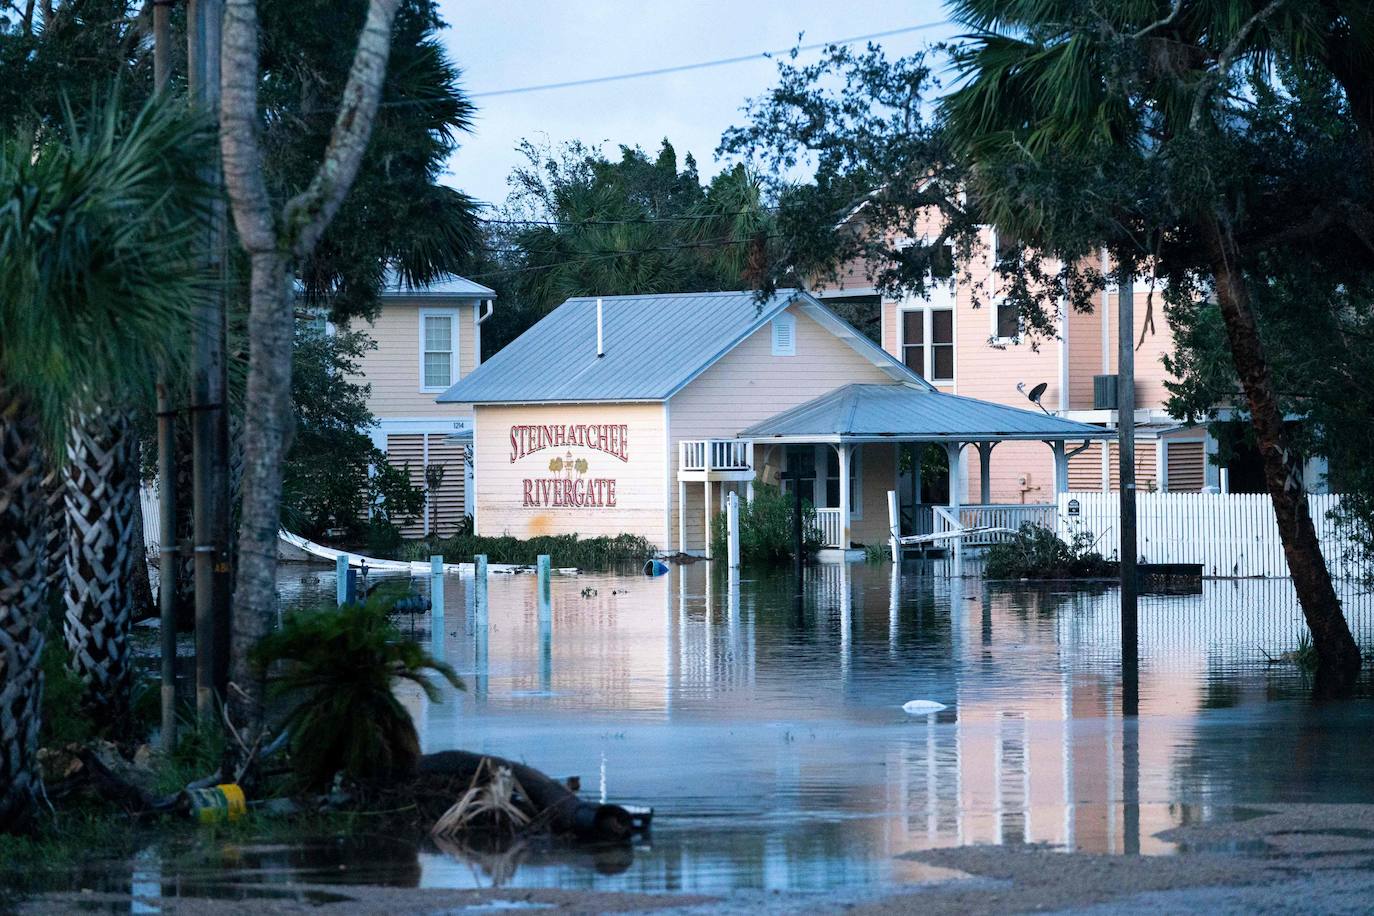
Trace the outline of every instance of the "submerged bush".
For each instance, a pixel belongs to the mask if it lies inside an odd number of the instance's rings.
[[[741,562],[762,565],[780,565],[792,561],[794,544],[794,496],[769,485],[756,485],[753,500],[748,502],[741,500],[739,508]],[[815,522],[815,511],[809,502],[803,501],[802,518],[804,549],[812,554],[824,546]],[[727,550],[727,516],[722,512],[713,516],[712,535],[712,556],[723,557]]]
[[[1067,543],[1053,531],[1040,525],[1025,523],[1020,527],[1012,540],[994,545],[988,550],[984,575],[992,579],[1038,578],[1047,579],[1104,577],[1115,573],[1116,566],[1095,550],[1092,535],[1081,530]]]
[[[656,547],[643,537],[631,534],[583,539],[576,535],[542,536],[524,540],[509,536],[481,537],[461,531],[446,539],[406,542],[397,553],[397,559],[424,560],[435,554],[442,554],[447,562],[471,562],[473,555],[485,554],[490,563],[534,565],[541,554],[550,555],[553,567],[570,566],[586,569],[607,569],[620,562],[643,560],[656,554]]]
[[[388,617],[391,601],[377,598],[364,604],[289,614],[280,629],[264,638],[257,648],[259,663],[269,666],[282,662],[269,681],[271,693],[285,704],[284,727],[289,730],[292,767],[305,787],[325,788],[339,771],[353,778],[377,777],[412,769],[419,754],[419,739],[411,718],[392,691],[398,679],[417,683],[433,703],[440,700],[440,691],[427,672],[435,672],[459,690],[464,685],[450,666],[430,655],[418,642],[402,636]]]

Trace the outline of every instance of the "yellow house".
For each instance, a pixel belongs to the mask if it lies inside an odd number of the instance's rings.
[[[370,386],[369,406],[378,423],[369,431],[373,442],[394,466],[407,467],[412,483],[426,491],[426,509],[422,518],[413,520],[401,530],[407,538],[428,535],[436,524],[440,535],[449,535],[470,512],[472,411],[459,406],[435,404],[435,397],[475,370],[482,362],[481,338],[482,324],[493,312],[495,291],[465,278],[449,275],[421,288],[409,287],[392,275],[382,289],[378,316],[364,328],[377,344],[361,361],[360,374]]]
[[[940,443],[957,464],[965,445],[978,444],[986,475],[993,446],[1003,441],[1034,442],[1058,459],[1060,489],[1067,488],[1067,442],[1103,437],[1103,430],[1032,411],[943,394],[807,293],[784,290],[761,302],[750,292],[693,293],[570,299],[438,398],[439,407],[469,418],[473,424],[474,516],[478,535],[639,534],[666,551],[709,552],[708,521],[732,490],[748,498],[756,481],[776,483],[782,470],[799,473],[828,547],[885,543],[891,533],[887,492],[901,489],[900,449],[912,443]]]

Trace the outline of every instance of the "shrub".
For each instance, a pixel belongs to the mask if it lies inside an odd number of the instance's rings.
[[[270,680],[270,691],[285,704],[284,727],[289,730],[292,766],[304,787],[324,788],[339,771],[353,778],[369,778],[412,769],[419,754],[419,740],[412,719],[392,691],[397,680],[408,680],[420,686],[434,703],[441,699],[438,688],[426,672],[435,672],[459,690],[463,684],[451,667],[430,655],[417,641],[402,637],[388,617],[391,601],[376,599],[335,609],[296,612],[288,616],[280,629],[264,638],[257,648],[259,664],[283,663]]]
[[[739,512],[741,561],[761,565],[780,565],[792,561],[794,541],[794,498],[774,486],[757,485],[752,502],[741,501]],[[815,524],[815,509],[804,500],[802,511],[804,550],[813,553],[824,546]],[[725,513],[718,513],[713,517],[712,534],[713,556],[724,556],[727,550],[727,527]]]
[[[534,565],[541,554],[549,555],[554,566],[573,566],[584,569],[607,569],[620,562],[644,560],[658,552],[653,544],[639,535],[621,534],[613,537],[579,538],[576,534],[538,537],[524,540],[509,536],[493,537],[480,537],[461,530],[446,539],[405,542],[393,556],[407,560],[425,560],[436,554],[442,554],[447,562],[470,562],[475,554],[485,554],[491,563]]]
[[[985,576],[995,579],[1031,578],[1086,578],[1108,576],[1114,572],[1115,566],[1094,549],[1092,534],[1079,531],[1069,542],[1065,542],[1049,529],[1042,526],[1026,523],[1021,526],[1012,540],[992,545],[986,559]]]

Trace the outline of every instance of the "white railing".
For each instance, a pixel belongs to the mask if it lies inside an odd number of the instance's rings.
[[[1269,495],[1261,494],[1141,493],[1137,497],[1137,530],[1138,560],[1151,563],[1201,563],[1206,576],[1231,577],[1287,577],[1289,573]],[[1057,518],[1059,534],[1066,537],[1079,532],[1089,532],[1103,556],[1116,557],[1119,551],[1119,495],[1115,493],[1072,492],[1059,495]],[[1308,495],[1309,508],[1324,558],[1333,576],[1354,579],[1368,572],[1347,532],[1330,515],[1340,504],[1341,496],[1332,494]]]
[[[841,547],[842,526],[841,521],[841,511],[837,508],[816,508],[815,513],[815,528],[820,535],[823,545],[830,548]]]
[[[752,443],[746,440],[732,439],[707,439],[703,440],[679,440],[679,469],[687,471],[749,471],[752,467]]]
[[[981,504],[960,506],[956,515],[953,509],[943,506],[932,506],[934,514],[933,533],[944,533],[959,529],[987,528],[1004,529],[1014,532],[1023,524],[1030,523],[1054,529],[1057,517],[1055,504]],[[971,546],[985,546],[1011,539],[1014,535],[1005,531],[983,531],[970,534],[962,538],[963,545]]]

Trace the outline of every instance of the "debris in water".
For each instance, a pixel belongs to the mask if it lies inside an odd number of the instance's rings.
[[[934,701],[926,700],[911,700],[902,705],[903,712],[913,715],[927,715],[936,713],[947,708],[946,705]]]

